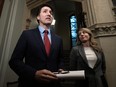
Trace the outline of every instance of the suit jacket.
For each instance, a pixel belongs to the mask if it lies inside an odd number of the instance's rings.
[[[35,80],[35,72],[38,71],[36,70],[47,69],[53,72],[57,71],[59,68],[63,68],[63,46],[62,39],[51,31],[51,48],[49,58],[47,55],[45,49],[44,44],[43,42],[39,31],[38,28],[36,29],[27,30],[23,31],[23,32],[18,41],[11,58],[9,62],[9,64],[10,66],[19,77],[19,87],[47,87],[50,85],[48,83],[47,85],[46,84]],[[55,82],[51,82],[50,84],[51,87],[54,86]]]
[[[102,51],[99,51],[99,52],[94,49],[93,49],[97,57],[97,61],[93,69],[90,67],[89,66],[84,50],[83,46],[82,45],[78,45],[80,46],[73,47],[70,54],[70,69],[73,70],[85,70],[85,80],[78,80],[76,83],[77,86],[78,84],[78,87],[108,87],[106,80],[104,75],[105,73],[106,68],[104,55]]]

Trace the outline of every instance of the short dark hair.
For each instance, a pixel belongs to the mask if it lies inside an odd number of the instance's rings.
[[[46,3],[44,4],[40,4],[42,5],[38,6],[37,13],[37,17],[39,15],[42,8],[46,6],[49,7],[53,12],[53,9],[51,5]]]

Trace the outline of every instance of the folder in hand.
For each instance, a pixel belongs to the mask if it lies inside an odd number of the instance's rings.
[[[57,72],[55,73],[58,78],[61,79],[85,79],[85,71],[83,70],[79,70],[75,71],[63,71],[60,73]]]

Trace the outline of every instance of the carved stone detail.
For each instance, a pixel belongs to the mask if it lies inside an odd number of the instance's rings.
[[[106,36],[116,35],[116,22],[112,22],[114,23],[103,23],[94,25],[89,28],[91,29],[95,36],[95,37]]]

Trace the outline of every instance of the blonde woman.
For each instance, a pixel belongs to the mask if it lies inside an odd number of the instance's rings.
[[[72,48],[70,55],[70,69],[73,70],[85,70],[85,79],[83,80],[77,80],[75,86],[76,87],[108,87],[108,85],[104,75],[105,75],[106,66],[105,63],[105,59],[102,49],[97,46],[97,42],[95,40],[91,31],[89,30],[91,29],[85,28],[81,28],[78,32],[78,39],[77,44],[78,42],[77,46]]]

